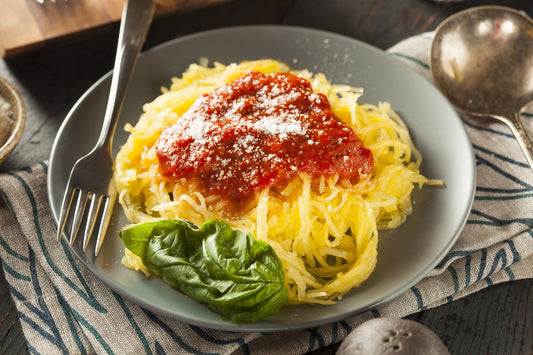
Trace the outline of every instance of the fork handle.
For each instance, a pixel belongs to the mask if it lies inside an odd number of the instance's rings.
[[[133,72],[134,67],[145,40],[155,9],[155,4],[153,0],[127,0],[124,4],[120,26],[119,36],[111,83],[110,91],[102,128],[95,150],[104,148],[111,155],[112,141],[126,92],[128,84]]]

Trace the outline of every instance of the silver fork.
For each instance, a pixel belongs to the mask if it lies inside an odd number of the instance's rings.
[[[85,251],[94,230],[98,226],[95,254],[97,256],[103,242],[112,213],[117,195],[112,179],[113,175],[112,140],[128,84],[139,53],[144,43],[155,9],[154,0],[129,0],[124,3],[115,62],[112,76],[110,92],[101,132],[97,143],[91,152],[77,161],[72,168],[63,199],[58,226],[57,236],[58,240],[64,235],[72,246],[83,220],[86,220],[83,244],[83,251]],[[70,232],[66,232],[67,221],[70,221]],[[84,219],[87,204],[89,204],[88,213]],[[70,209],[75,205],[73,215]]]

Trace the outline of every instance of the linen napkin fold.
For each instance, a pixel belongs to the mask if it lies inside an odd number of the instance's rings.
[[[273,333],[239,333],[199,328],[156,314],[128,301],[107,287],[73,257],[64,241],[58,243],[55,239],[56,225],[49,206],[46,191],[47,163],[43,162],[24,170],[0,175],[0,255],[3,269],[19,314],[30,351],[36,353],[129,353],[270,354],[275,353],[300,354],[341,341],[350,331],[366,320],[376,317],[401,317],[454,300],[497,283],[533,277],[533,175],[510,132],[500,123],[481,124],[464,118],[464,122],[476,153],[478,178],[475,202],[466,226],[455,246],[439,265],[417,284],[393,300],[367,312],[338,322],[311,329]],[[426,33],[403,41],[390,49],[389,53],[429,78],[428,61],[428,48],[432,34]],[[531,128],[533,115],[527,113],[524,118]]]

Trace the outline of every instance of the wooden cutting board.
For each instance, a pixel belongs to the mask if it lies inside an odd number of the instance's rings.
[[[45,47],[49,44],[63,39],[72,38],[120,20],[124,0],[0,0],[0,56],[8,57]],[[226,0],[156,0],[157,6],[156,15],[188,11]]]

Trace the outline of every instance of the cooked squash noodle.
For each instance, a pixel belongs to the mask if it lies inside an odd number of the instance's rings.
[[[227,65],[216,63],[211,67],[192,64],[180,78],[173,78],[170,88],[163,88],[160,96],[143,107],[144,113],[135,126],[128,125],[124,128],[131,134],[116,157],[115,178],[119,192],[119,200],[128,219],[134,223],[170,218],[183,218],[198,224],[211,219],[219,219],[270,244],[281,260],[284,268],[290,304],[307,303],[332,304],[351,289],[359,285],[370,276],[377,262],[378,229],[398,228],[412,211],[411,193],[415,185],[436,184],[440,181],[429,180],[419,173],[422,157],[412,143],[407,127],[386,102],[376,106],[356,103],[363,90],[344,85],[332,85],[323,74],[314,74],[306,70],[293,71],[285,64],[272,60],[259,60]],[[334,112],[342,122],[353,128],[365,145],[374,154],[374,169],[371,175],[356,181],[350,181],[333,176],[312,176],[302,173],[287,183],[260,191],[254,198],[239,207],[238,214],[231,211],[232,205],[219,196],[203,194],[196,189],[194,181],[168,178],[159,175],[155,144],[163,129],[174,124],[198,97],[245,74],[251,70],[264,73],[291,72],[309,80],[314,90],[327,96]]]

